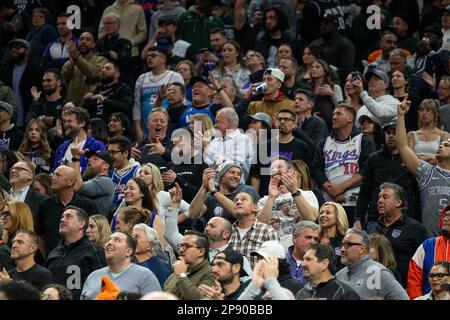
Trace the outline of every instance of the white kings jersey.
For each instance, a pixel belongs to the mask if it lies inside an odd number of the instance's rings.
[[[361,133],[346,141],[338,141],[329,136],[326,141],[323,150],[325,165],[325,175],[332,184],[339,184],[351,178],[353,174],[359,172],[359,165],[358,163],[361,151],[361,143],[363,134]],[[345,194],[347,198],[346,202],[341,204],[344,206],[356,206],[356,202],[359,191],[359,187],[355,187],[347,190]],[[326,201],[334,201],[325,190],[323,192]]]

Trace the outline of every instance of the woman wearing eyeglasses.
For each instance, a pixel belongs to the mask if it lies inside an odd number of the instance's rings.
[[[449,292],[442,289],[442,284],[448,284],[450,273],[450,262],[435,262],[428,276],[428,280],[432,289],[429,293],[419,297],[414,300],[450,300],[450,296]]]
[[[4,231],[3,232],[3,240],[11,247],[13,238],[18,230],[24,229],[34,231],[33,217],[30,209],[28,205],[22,202],[18,201],[8,201],[5,205],[1,214],[1,220]]]

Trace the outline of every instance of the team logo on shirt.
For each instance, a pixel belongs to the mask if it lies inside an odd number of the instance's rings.
[[[394,229],[392,232],[392,237],[394,238],[398,238],[400,235],[402,231],[398,229]]]

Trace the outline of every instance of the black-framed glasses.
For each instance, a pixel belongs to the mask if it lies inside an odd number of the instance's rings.
[[[108,152],[108,154],[116,155],[115,154],[123,152],[124,151],[118,150],[107,150]]]
[[[348,242],[350,241],[345,241],[341,243],[341,247],[345,247],[343,248],[348,249],[351,247],[359,245],[363,245],[362,243]]]
[[[445,276],[449,276],[449,273],[430,273],[428,276],[429,279],[432,279],[436,278],[438,280],[442,280]]]
[[[1,213],[0,216],[1,218],[5,218],[12,215],[11,214],[9,211],[5,211]]]
[[[21,172],[24,171],[30,172],[31,171],[26,168],[21,167],[17,166],[15,167],[10,168],[10,172],[15,171]]]
[[[186,243],[183,244],[181,243],[177,245],[177,249],[180,250],[182,247],[184,252],[185,251],[188,250],[188,249],[193,247],[195,248],[199,248],[198,246]]]
[[[295,121],[294,119],[290,118],[282,117],[278,117],[276,120],[279,122],[286,122]]]

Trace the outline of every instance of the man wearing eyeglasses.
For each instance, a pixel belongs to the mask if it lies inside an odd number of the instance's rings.
[[[350,285],[356,292],[362,300],[366,300],[374,298],[382,298],[386,300],[410,300],[406,292],[395,278],[392,272],[381,264],[371,259],[369,255],[370,240],[366,232],[360,229],[353,228],[348,230],[342,242],[341,249],[341,262],[346,266],[336,273],[336,279]]]
[[[421,296],[430,291],[431,289],[430,283],[426,282],[426,278],[430,272],[433,262],[442,261],[450,262],[450,202],[444,208],[440,217],[440,223],[441,235],[426,239],[419,247],[412,258],[409,264],[407,292],[411,299]]]
[[[34,190],[31,186],[34,178],[34,169],[30,162],[26,161],[19,161],[12,166],[10,170],[10,180],[11,186],[10,195],[13,201],[19,201],[23,202],[29,206],[33,215],[34,224],[37,220],[37,218],[39,205],[41,201],[48,198],[47,196]]]
[[[179,260],[173,264],[173,272],[166,281],[164,285],[164,291],[171,293],[184,300],[199,300],[204,298],[198,288],[201,284],[211,287],[215,286],[215,275],[212,270],[208,260],[209,245],[208,240],[203,234],[192,231],[187,231],[177,247],[180,255]]]

